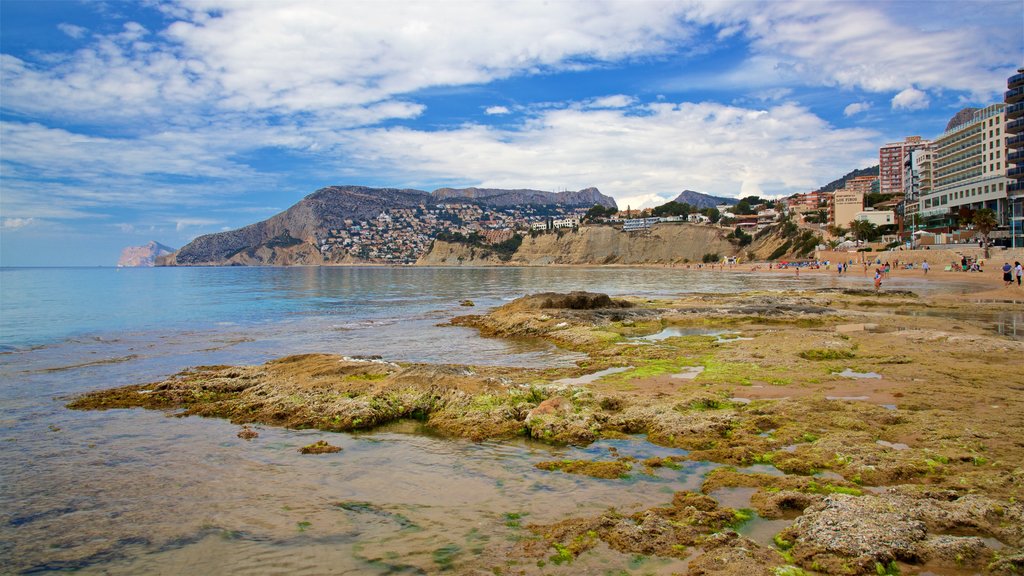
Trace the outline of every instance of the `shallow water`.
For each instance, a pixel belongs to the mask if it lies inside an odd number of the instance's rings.
[[[26,572],[72,569],[88,573],[389,574],[435,572],[451,566],[483,565],[507,552],[524,532],[508,514],[521,514],[520,525],[600,513],[613,506],[624,512],[669,502],[674,491],[697,488],[712,464],[694,463],[611,481],[536,470],[533,464],[548,459],[606,457],[610,446],[635,457],[677,454],[636,439],[599,443],[585,449],[559,448],[524,441],[476,443],[433,436],[408,423],[357,436],[259,427],[260,437],[249,442],[236,438],[238,427],[221,420],[168,417],[166,413],[140,410],[74,412],[63,408],[69,398],[83,391],[158,380],[187,367],[208,364],[251,364],[288,354],[311,352],[383,356],[386,360],[567,367],[580,357],[539,342],[481,339],[474,330],[440,325],[456,315],[482,312],[526,293],[580,289],[654,297],[694,291],[707,292],[859,285],[855,279],[735,275],[660,269],[182,268],[178,269],[0,269],[0,529],[0,552],[5,571]],[[681,572],[682,561],[633,558],[600,547],[570,566],[548,566],[545,572],[566,574],[617,569],[656,573]],[[296,448],[324,438],[344,449],[333,455],[301,456]],[[458,306],[466,298],[478,303],[476,309]]]

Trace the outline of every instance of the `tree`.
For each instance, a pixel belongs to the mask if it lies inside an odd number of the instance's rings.
[[[878,237],[878,230],[876,225],[866,220],[857,220],[852,223],[851,231],[857,240],[866,241],[872,241]]]
[[[984,258],[989,259],[989,235],[994,229],[998,227],[998,223],[995,212],[988,208],[981,208],[975,212],[972,222],[975,229],[982,235],[984,244]]]
[[[670,202],[654,208],[652,212],[654,216],[662,217],[671,216],[685,216],[693,211],[693,207],[687,203],[678,203],[674,201],[670,201]]]
[[[733,208],[732,212],[737,215],[750,215],[756,213],[747,199],[743,199],[738,202]]]
[[[596,204],[585,213],[584,219],[588,221],[592,221],[609,217],[613,215],[618,211],[615,208],[603,206],[599,204]]]
[[[836,224],[832,224],[827,227],[827,231],[833,236],[837,237],[841,237],[845,235],[849,230],[840,226]]]
[[[710,222],[713,224],[718,223],[721,217],[721,213],[717,208],[713,207],[702,209],[701,213],[708,217]]]

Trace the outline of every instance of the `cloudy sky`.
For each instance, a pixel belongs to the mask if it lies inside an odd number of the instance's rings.
[[[876,164],[879,145],[911,135],[936,136],[959,108],[999,101],[1007,79],[1024,61],[1024,5],[1018,0],[987,2],[570,1],[385,1],[381,2],[204,0],[108,2],[0,1],[0,265],[113,265],[122,247],[157,240],[178,248],[199,234],[234,228],[272,216],[321,186],[347,184],[433,189],[444,186],[525,187],[553,191],[596,186],[625,206],[657,206],[687,188],[727,196],[754,194],[777,196],[814,189],[852,169]]]

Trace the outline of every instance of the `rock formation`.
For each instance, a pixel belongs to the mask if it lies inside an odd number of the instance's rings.
[[[533,190],[461,189],[440,189],[430,193],[413,189],[373,188],[358,186],[333,186],[317,190],[285,211],[268,219],[239,229],[200,236],[176,253],[158,261],[158,265],[307,265],[356,263],[358,259],[348,254],[324,256],[318,248],[331,229],[345,229],[351,222],[375,217],[387,209],[410,208],[444,202],[461,201],[485,206],[498,207],[530,204],[539,205],[557,204],[566,207],[588,207],[598,204],[615,207],[614,200],[593,188],[572,192],[551,193]]]
[[[155,241],[151,241],[144,246],[133,246],[124,248],[117,263],[117,267],[153,267],[157,258],[163,256],[173,253],[175,249],[167,246]]]

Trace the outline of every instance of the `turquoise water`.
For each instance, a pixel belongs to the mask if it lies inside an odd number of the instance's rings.
[[[626,510],[666,503],[674,490],[695,488],[709,465],[698,463],[621,483],[537,471],[532,465],[543,459],[574,457],[574,450],[524,442],[473,444],[400,429],[356,435],[260,428],[260,438],[249,443],[234,436],[239,427],[220,420],[170,418],[153,411],[72,412],[63,407],[69,398],[83,391],[157,380],[191,366],[207,364],[251,364],[288,354],[310,352],[383,356],[389,360],[537,366],[568,365],[579,357],[539,342],[511,342],[482,338],[470,329],[442,326],[455,315],[481,312],[526,293],[583,289],[614,294],[657,295],[857,284],[858,278],[764,276],[661,269],[587,268],[249,268],[69,269],[0,269],[0,557],[1,573],[76,570],[86,573],[339,573],[362,574],[433,573],[444,567],[441,561],[464,567],[497,556],[520,535],[503,520],[507,513],[525,514],[532,521],[551,521],[573,514],[598,514],[611,505]],[[599,573],[631,560],[607,551],[561,570],[567,574],[591,564]],[[346,450],[323,458],[300,457],[295,449],[322,437]],[[683,571],[679,565],[646,564],[641,572],[667,573]],[[641,455],[657,449],[638,440],[619,449]],[[607,448],[597,444],[582,451],[588,456]],[[476,302],[474,309],[458,305],[464,298]]]

